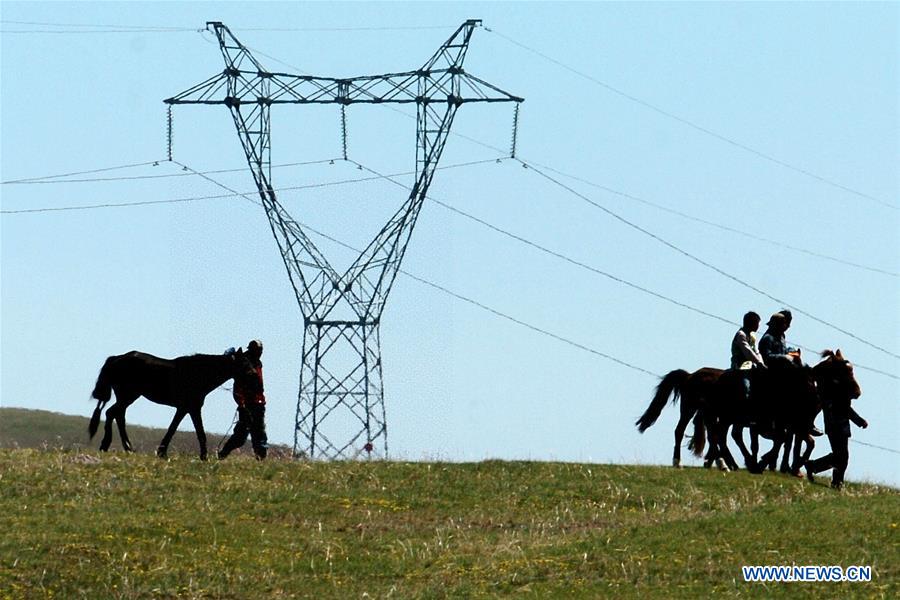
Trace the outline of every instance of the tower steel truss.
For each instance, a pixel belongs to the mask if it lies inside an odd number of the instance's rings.
[[[298,75],[267,70],[222,22],[207,22],[207,29],[215,32],[225,64],[225,70],[165,101],[168,105],[187,104],[225,105],[230,111],[297,300],[304,317],[304,335],[293,453],[311,458],[353,458],[363,453],[387,456],[387,427],[384,405],[379,330],[382,311],[403,258],[459,106],[472,102],[520,102],[524,99],[512,95],[464,71],[463,64],[471,36],[480,20],[466,20],[420,69],[405,72],[347,78]],[[349,104],[415,104],[417,111],[417,142],[415,182],[407,199],[343,274],[337,272],[299,225],[278,202],[271,178],[270,107],[281,104],[340,104],[342,111],[342,127],[347,127],[343,112]]]

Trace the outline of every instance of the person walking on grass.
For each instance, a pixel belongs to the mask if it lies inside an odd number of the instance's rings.
[[[852,397],[844,394],[833,395],[829,394],[823,398],[823,406],[825,429],[831,448],[831,452],[825,456],[807,462],[805,466],[808,480],[814,483],[814,474],[832,468],[832,476],[831,487],[837,490],[842,488],[844,476],[849,460],[849,440],[851,436],[850,421],[865,430],[868,426],[868,422],[857,413],[851,406]]]
[[[238,420],[233,434],[218,453],[218,459],[224,459],[234,450],[243,446],[250,434],[253,451],[258,461],[266,458],[268,445],[265,427],[265,401],[261,357],[263,349],[262,343],[258,340],[253,340],[248,345],[245,355],[250,365],[252,373],[246,377],[235,379],[233,390],[233,397],[238,407]]]

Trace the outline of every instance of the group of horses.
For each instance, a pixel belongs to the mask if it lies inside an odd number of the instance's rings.
[[[750,370],[751,390],[749,399],[745,392],[743,379],[747,372],[704,367],[692,373],[680,369],[671,371],[663,377],[649,406],[635,424],[641,434],[657,421],[670,396],[674,404],[680,399],[680,418],[675,428],[673,467],[681,467],[681,445],[687,425],[693,420],[694,432],[688,447],[699,458],[708,442],[709,449],[704,459],[704,466],[709,467],[715,462],[724,470],[735,470],[739,468],[728,447],[727,438],[728,428],[739,448],[749,471],[759,473],[768,468],[774,470],[783,446],[785,451],[779,470],[799,476],[801,467],[808,459],[816,443],[810,432],[812,423],[823,406],[837,398],[854,399],[861,395],[861,389],[855,378],[852,365],[839,351],[824,350],[821,355],[822,360],[814,366],[800,365],[788,360],[775,360],[768,368]],[[759,436],[773,440],[773,449],[757,459]],[[744,443],[743,432],[749,426],[751,435],[751,450]],[[806,448],[801,456],[800,448],[805,442]],[[793,460],[788,460],[793,445]]]

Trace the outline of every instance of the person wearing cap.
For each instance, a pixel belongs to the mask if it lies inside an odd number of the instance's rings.
[[[772,366],[773,363],[779,360],[784,360],[792,363],[796,362],[795,357],[789,353],[790,351],[786,343],[785,335],[786,331],[789,326],[789,322],[786,317],[782,312],[777,312],[772,315],[767,323],[767,329],[759,343],[759,349],[764,361],[767,366]]]
[[[258,461],[266,458],[268,445],[265,427],[265,400],[261,356],[263,349],[262,343],[258,340],[252,340],[248,345],[245,355],[251,369],[250,374],[246,377],[236,378],[233,387],[233,397],[238,407],[238,420],[233,434],[218,453],[218,459],[225,459],[232,451],[243,446],[249,434],[254,453]]]
[[[785,320],[784,325],[784,329],[785,333],[791,327],[792,321],[792,314],[790,310],[786,309],[782,309],[777,312],[783,315]],[[800,359],[801,351],[799,348],[786,346],[787,352],[790,357],[793,358],[796,363],[802,365],[802,360]]]
[[[759,345],[760,352],[767,366],[771,367],[775,365],[782,368],[794,366],[799,367],[803,366],[799,349],[787,347],[786,338],[786,332],[792,321],[792,315],[789,310],[783,309],[771,316],[767,325],[767,330],[760,340]],[[817,437],[823,434],[814,424],[815,415],[809,423],[809,433]]]

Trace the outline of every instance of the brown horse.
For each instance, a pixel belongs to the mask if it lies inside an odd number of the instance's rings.
[[[112,420],[117,423],[123,449],[133,451],[125,427],[125,410],[142,395],[153,402],[174,407],[176,413],[157,450],[157,456],[165,457],[171,439],[184,416],[190,415],[198,437],[201,460],[207,458],[207,442],[201,416],[201,411],[206,395],[230,379],[252,378],[254,374],[242,350],[226,355],[207,355],[199,354],[171,359],[163,359],[145,353],[134,351],[121,355],[108,357],[100,372],[92,395],[98,402],[88,427],[91,439],[96,434],[101,418],[101,410],[115,392],[116,401],[106,412],[105,433],[100,445],[100,451],[108,451],[112,438]]]
[[[681,369],[673,370],[663,377],[648,408],[635,424],[642,433],[657,421],[670,396],[674,404],[681,398],[680,417],[675,429],[675,441],[672,464],[677,468],[681,468],[681,446],[685,430],[693,418],[695,429],[689,448],[698,456],[702,453],[706,441],[704,420],[698,412],[704,401],[704,397],[713,391],[716,383],[724,372],[722,369],[705,367],[691,373]]]
[[[743,391],[740,372],[726,371],[715,384],[716,389],[705,397],[707,401],[701,407],[705,419],[713,456],[721,456],[732,469],[737,466],[727,446],[727,429],[732,426],[732,437],[742,454],[748,470],[759,474],[767,464],[773,469],[782,446],[790,444],[794,436],[807,437],[811,422],[820,409],[813,370],[805,366],[796,366],[787,361],[774,361],[767,370],[755,370],[752,374],[751,398],[747,400]],[[755,444],[751,452],[743,442],[743,429],[748,425],[752,432],[773,440],[773,448],[757,462]],[[799,461],[807,459],[813,448],[808,444],[806,456],[797,458],[793,469],[788,466],[786,453],[782,466],[784,471],[799,470]]]
[[[642,433],[657,420],[670,395],[675,403],[681,397],[681,415],[675,430],[675,446],[673,454],[673,466],[680,467],[680,447],[687,424],[693,419],[695,428],[689,448],[699,457],[709,436],[710,448],[705,460],[705,466],[709,466],[715,459],[733,469],[739,468],[727,446],[727,431],[730,426],[736,426],[731,435],[740,448],[748,469],[755,472],[760,470],[755,455],[746,448],[742,434],[743,427],[754,424],[776,443],[763,461],[774,460],[789,433],[798,428],[801,420],[807,428],[810,411],[819,411],[812,374],[808,368],[791,367],[777,367],[770,370],[755,370],[751,373],[753,394],[749,402],[745,399],[742,379],[745,374],[739,371],[727,370],[706,367],[692,373],[682,370],[671,371],[661,381],[650,405],[635,424]],[[783,398],[792,398],[788,403]],[[799,403],[794,398],[802,398]]]

